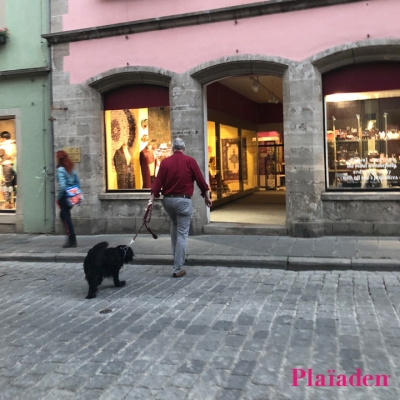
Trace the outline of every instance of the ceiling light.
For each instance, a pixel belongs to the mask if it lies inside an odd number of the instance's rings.
[[[251,90],[255,92],[256,93],[258,92],[260,87],[262,87],[268,92],[270,96],[269,95],[268,103],[273,103],[277,104],[278,103],[282,103],[282,100],[277,96],[269,89],[261,83],[258,79],[258,77],[250,77],[251,83]]]
[[[253,79],[251,86],[251,88],[256,94],[259,90],[259,83],[255,80]]]

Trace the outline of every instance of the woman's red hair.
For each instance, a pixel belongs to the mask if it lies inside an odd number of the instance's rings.
[[[73,169],[74,165],[73,161],[70,159],[68,155],[64,150],[59,150],[61,151],[57,151],[56,155],[58,162],[57,168],[61,166],[65,168],[68,173],[71,173]]]

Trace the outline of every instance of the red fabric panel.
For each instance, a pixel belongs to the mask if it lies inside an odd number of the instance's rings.
[[[243,119],[252,123],[258,123],[258,104],[243,96],[241,96],[242,98],[242,119]]]
[[[279,103],[278,104],[272,103],[265,103],[261,104],[258,104],[258,124],[269,123],[283,123],[283,104]]]
[[[235,116],[241,118],[242,110],[241,104],[241,100],[242,96],[236,92],[221,84],[219,90],[220,100],[220,111],[223,113]]]
[[[244,96],[243,96],[218,82],[215,82],[207,87],[207,104],[208,108],[232,116],[248,121],[257,124],[258,114],[257,103],[256,103]]]
[[[378,62],[374,63],[367,63],[348,66],[337,69],[324,74],[322,78],[323,82],[323,92],[324,96],[337,93],[346,93],[363,92],[387,90],[400,89],[400,63],[394,62]]]
[[[220,103],[219,88],[221,85],[217,82],[207,86],[207,104],[208,108],[216,111],[220,111]]]
[[[169,90],[167,87],[152,85],[129,85],[110,91],[104,95],[104,106],[105,110],[111,110],[134,109],[142,108],[161,107],[169,106]]]

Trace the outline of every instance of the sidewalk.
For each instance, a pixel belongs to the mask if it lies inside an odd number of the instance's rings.
[[[186,265],[208,266],[251,267],[296,270],[331,270],[335,269],[352,270],[400,271],[400,243],[398,237],[341,237],[329,236],[308,239],[283,236],[213,235],[189,236]],[[0,234],[0,261],[82,262],[89,249],[98,242],[107,241],[112,246],[129,243],[132,237],[128,235],[106,235],[78,236],[78,248],[62,249],[66,237],[50,235]],[[153,265],[171,265],[172,259],[169,235],[160,235],[156,241],[149,234],[140,234],[132,245],[135,255],[134,264]]]

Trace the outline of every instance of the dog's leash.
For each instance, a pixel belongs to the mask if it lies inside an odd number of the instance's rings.
[[[147,224],[150,223],[153,206],[154,205],[150,202],[149,202],[146,209],[145,214],[143,218],[143,222],[136,234],[131,241],[128,246],[131,246],[134,242],[136,238],[139,234],[143,226],[145,226],[148,231],[152,236],[155,240],[156,239],[159,237],[157,235],[153,233],[151,229],[149,228]]]

